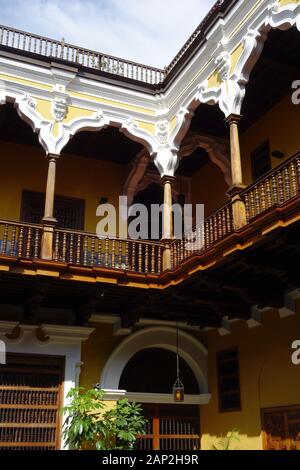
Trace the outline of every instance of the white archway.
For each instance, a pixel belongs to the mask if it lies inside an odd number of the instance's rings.
[[[168,327],[157,327],[159,326],[141,329],[125,339],[114,351],[108,360],[102,373],[100,384],[101,388],[107,391],[107,399],[117,398],[125,395],[132,399],[147,403],[152,403],[156,402],[165,403],[172,403],[173,399],[172,395],[156,394],[143,394],[119,390],[119,385],[121,376],[124,369],[129,360],[137,353],[142,350],[152,348],[157,348],[164,349],[176,353],[176,328]],[[199,341],[189,334],[179,329],[179,353],[182,358],[190,367],[197,381],[201,395],[191,395],[186,397],[186,403],[195,403],[200,404],[208,403],[210,396],[208,392],[207,369],[207,350]]]

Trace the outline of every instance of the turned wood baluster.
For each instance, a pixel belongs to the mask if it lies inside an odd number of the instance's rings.
[[[267,208],[273,207],[272,206],[272,194],[270,182],[269,177],[266,181],[265,185],[266,199],[266,204]]]
[[[279,204],[283,204],[284,202],[285,196],[284,198],[284,193],[283,178],[282,173],[280,170],[277,174],[278,187],[279,195]]]
[[[27,234],[26,247],[26,258],[30,258],[31,252],[31,248],[32,232],[32,228],[30,227],[29,226]]]
[[[84,236],[83,251],[83,262],[84,266],[87,266],[88,264],[88,237],[86,236]]]
[[[40,234],[39,229],[36,229],[35,231],[34,248],[34,258],[38,258],[39,256],[39,240]]]
[[[162,248],[160,245],[158,248],[158,259],[157,272],[159,275],[162,271]]]
[[[8,235],[8,228],[9,228],[8,224],[5,224],[4,229],[3,241],[2,243],[1,252],[4,254],[6,254],[7,247]]]
[[[102,240],[100,239],[98,239],[98,261],[97,266],[101,266],[102,264]]]
[[[228,234],[231,233],[232,229],[232,218],[231,211],[229,207],[227,207],[226,210],[226,216],[227,232]]]
[[[257,185],[254,189],[254,193],[255,209],[255,215],[261,214],[260,213],[260,197],[258,188]]]
[[[183,259],[183,251],[184,241],[182,238],[179,243],[178,250],[178,260],[180,263]]]
[[[288,167],[285,167],[283,171],[283,177],[285,193],[285,201],[289,200],[291,197],[291,191],[290,176],[289,172]]]
[[[211,246],[212,245],[214,241],[213,228],[213,222],[211,217],[209,220],[209,246]]]
[[[150,272],[149,265],[149,246],[147,243],[145,246],[145,271],[146,273]]]
[[[24,228],[21,226],[19,230],[18,245],[18,257],[21,258],[23,253],[23,244],[24,232]]]
[[[208,221],[205,221],[204,224],[205,240],[204,239],[205,244],[204,248],[206,249],[208,248],[210,243],[209,234],[209,225]]]
[[[256,213],[255,212],[255,204],[254,193],[252,189],[249,194],[249,208],[250,220],[255,217]]]
[[[213,219],[213,238],[214,236],[213,240],[214,242],[218,240],[218,229],[217,222],[217,218],[214,214]]]
[[[223,228],[221,212],[219,210],[219,212],[217,216],[218,232],[218,237],[221,238],[223,237]]]
[[[91,242],[91,265],[94,266],[95,264],[95,252],[96,238],[94,237],[92,237]]]
[[[140,242],[138,245],[138,272],[142,272],[142,245]]]
[[[292,162],[290,166],[291,182],[291,197],[292,197],[296,196],[298,191],[297,180],[297,176],[295,166],[294,162],[293,164]]]
[[[279,200],[278,195],[278,191],[277,180],[275,175],[272,175],[271,180],[271,184],[272,198],[275,205],[278,204]]]
[[[221,214],[222,222],[222,232],[224,236],[227,234],[227,230],[226,217],[226,211],[227,210],[223,209]]]
[[[81,235],[78,235],[77,238],[76,256],[76,264],[79,265],[81,264]]]
[[[111,262],[111,267],[114,268],[115,268],[115,241],[113,238],[112,243],[112,247]]]
[[[67,258],[67,234],[65,231],[63,234],[63,238],[62,255],[62,261],[65,262],[67,261],[66,256]]]
[[[109,265],[109,238],[106,238],[105,241],[105,267],[107,268]]]
[[[264,185],[262,182],[259,188],[260,198],[261,208],[261,212],[263,212],[265,211],[267,206],[266,205],[266,198]]]
[[[59,261],[59,232],[56,232],[55,235],[55,246],[54,261]]]
[[[300,158],[297,158],[296,163],[297,178],[298,192],[300,192]]]
[[[125,244],[125,266],[127,270],[129,267],[129,242],[126,241]]]
[[[134,242],[132,242],[132,246],[131,263],[131,267],[132,271],[136,271],[136,243]]]
[[[116,266],[120,268],[122,265],[122,246],[120,241],[116,241],[116,256],[117,264]]]
[[[70,238],[69,255],[69,262],[72,264],[74,261],[74,234],[72,233],[70,234]]]
[[[156,253],[155,245],[152,245],[151,248],[151,273],[153,274],[155,273],[155,269]]]
[[[246,211],[246,219],[248,222],[251,218],[250,209],[249,197],[247,193],[244,198]]]
[[[171,266],[172,268],[176,267],[177,263],[177,251],[176,240],[171,246]]]
[[[12,231],[11,245],[10,250],[10,256],[15,256],[16,237],[17,235],[17,227],[15,226],[13,226]]]

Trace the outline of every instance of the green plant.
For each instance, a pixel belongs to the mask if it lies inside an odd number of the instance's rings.
[[[146,430],[145,428],[147,421],[142,415],[142,407],[138,404],[129,402],[127,398],[125,398],[118,401],[116,405],[110,410],[104,414],[104,417],[108,431],[107,435],[110,439],[109,445],[109,449],[120,450],[133,450],[136,445],[138,435],[145,434]]]
[[[80,386],[69,391],[67,397],[70,401],[70,404],[66,405],[61,411],[66,415],[63,426],[62,436],[65,440],[67,445],[76,450],[81,449],[86,445],[91,444],[97,448],[99,447],[98,441],[102,440],[106,431],[101,420],[96,418],[103,413],[104,407],[103,401],[104,391],[95,389],[86,390]]]
[[[235,428],[232,431],[228,432],[226,436],[221,436],[218,441],[214,444],[212,446],[212,450],[233,450],[232,445],[234,441],[240,441],[239,434],[239,430]]]
[[[65,440],[67,445],[74,449],[121,450],[132,450],[136,447],[137,436],[145,433],[145,427],[147,422],[141,414],[142,410],[141,406],[135,403],[131,403],[125,398],[117,402],[114,407],[108,410],[103,402],[104,391],[95,389],[88,390],[79,387],[71,390],[68,394],[69,404],[62,409],[62,413],[66,414],[62,435]]]

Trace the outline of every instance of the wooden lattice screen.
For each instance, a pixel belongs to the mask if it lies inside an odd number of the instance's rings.
[[[178,451],[200,450],[200,419],[198,407],[180,406],[176,407],[159,405],[144,406],[145,412],[145,416],[148,420],[147,429],[147,434],[139,438],[139,450],[145,450]]]
[[[0,450],[54,450],[60,448],[60,416],[59,409],[61,405],[62,382],[64,362],[62,358],[24,355],[20,356],[14,355],[8,355],[7,364],[0,366]]]
[[[266,409],[262,410],[262,419],[264,443],[264,450],[300,450],[300,406],[289,406],[291,407],[286,407]]]

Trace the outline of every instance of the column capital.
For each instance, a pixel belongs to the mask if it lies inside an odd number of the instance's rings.
[[[176,180],[176,177],[175,176],[165,175],[161,177],[161,181],[164,186],[166,184],[169,183],[172,185]]]
[[[49,153],[47,154],[46,155],[46,159],[49,161],[57,161],[60,157],[60,155],[59,154],[55,154]]]
[[[242,115],[231,113],[233,114],[231,114],[227,117],[226,117],[225,121],[230,125],[234,123],[238,124],[241,120],[243,117]]]

